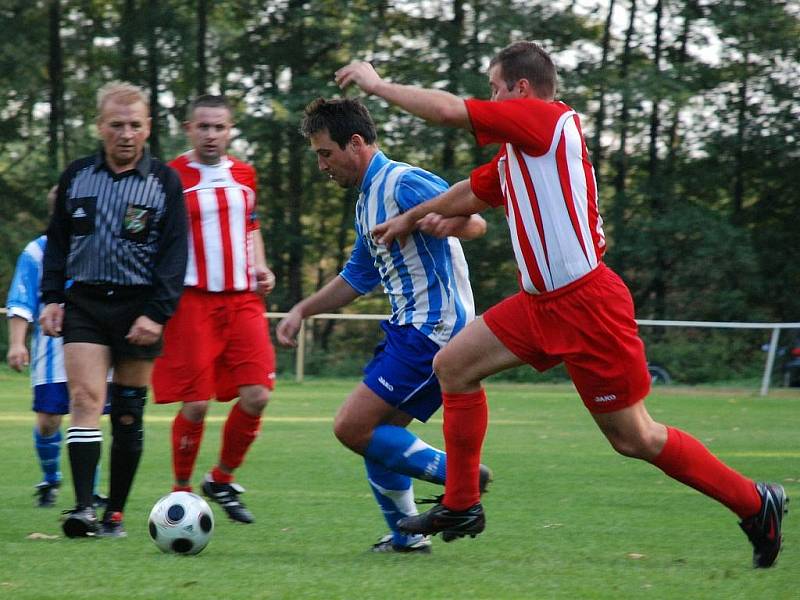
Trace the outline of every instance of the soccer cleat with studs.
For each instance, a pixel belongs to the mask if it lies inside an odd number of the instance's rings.
[[[459,511],[449,509],[438,502],[428,511],[419,515],[406,517],[398,521],[397,525],[400,531],[407,534],[435,535],[442,532],[444,542],[449,542],[462,537],[469,536],[473,538],[485,529],[485,516],[481,503],[477,503],[465,510]]]
[[[243,487],[235,483],[219,483],[215,482],[211,479],[210,474],[207,474],[202,485],[202,491],[207,497],[221,506],[232,520],[243,523],[248,524],[255,522],[252,514],[239,499],[238,496],[246,490]]]
[[[54,507],[60,486],[60,482],[51,483],[46,481],[43,481],[36,485],[34,495],[36,498],[36,505],[41,508],[45,508]]]
[[[117,538],[126,537],[127,533],[124,528],[123,521],[123,513],[118,511],[106,511],[96,534],[97,537],[112,538]]]
[[[88,507],[76,506],[74,509],[63,511],[62,515],[62,528],[65,535],[70,538],[83,537],[93,537],[97,533],[99,525],[96,513],[93,507]]]
[[[371,552],[382,553],[406,553],[431,554],[431,539],[427,536],[423,537],[415,543],[406,546],[393,544],[393,535],[390,533],[383,537],[371,547]]]
[[[758,568],[767,568],[772,566],[775,562],[781,549],[782,539],[781,529],[783,517],[788,511],[787,505],[789,501],[782,486],[777,484],[769,484],[760,482],[755,485],[763,503],[758,513],[740,522],[740,526],[747,536],[753,546],[753,567]]]

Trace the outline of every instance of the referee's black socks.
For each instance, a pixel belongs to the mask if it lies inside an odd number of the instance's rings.
[[[110,466],[110,486],[107,512],[123,511],[141,457],[143,446],[143,415],[147,392],[147,387],[136,387],[111,384],[109,388],[111,393],[111,410],[112,442]]]
[[[102,433],[99,429],[82,427],[69,427],[67,431],[66,442],[69,454],[76,500],[77,505],[83,507],[92,507],[94,500],[94,487],[95,471],[101,455]]]

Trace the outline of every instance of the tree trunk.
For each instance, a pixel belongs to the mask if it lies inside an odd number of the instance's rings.
[[[207,86],[206,38],[207,36],[207,0],[197,0],[197,35],[196,58],[197,65],[196,78],[196,90],[198,95],[206,94]]]
[[[122,11],[120,26],[120,78],[124,81],[131,81],[135,79],[136,73],[134,54],[135,34],[137,30],[136,21],[136,14],[137,10],[135,0],[125,0]]]
[[[600,179],[600,168],[602,160],[602,134],[604,130],[605,116],[605,93],[606,73],[608,62],[608,57],[610,50],[611,26],[615,0],[610,0],[608,12],[606,18],[604,32],[602,42],[602,55],[600,69],[600,82],[598,92],[598,108],[595,117],[595,129],[593,142],[591,159],[594,166],[597,178]]]
[[[734,152],[733,185],[732,196],[732,222],[736,224],[741,223],[745,183],[744,178],[745,167],[744,152],[747,141],[746,137],[748,102],[748,87],[749,53],[745,50],[743,70],[738,89],[737,125],[736,142]]]
[[[64,103],[63,58],[60,33],[61,17],[61,11],[60,0],[50,0],[49,5],[49,62],[48,66],[50,89],[50,104],[48,153],[50,168],[54,179],[59,171],[59,162],[60,132],[63,128],[64,117],[63,112]]]
[[[151,131],[149,139],[150,150],[153,156],[161,157],[160,138],[160,110],[158,98],[159,86],[159,65],[157,28],[159,21],[159,0],[148,0],[148,13],[149,18],[147,36],[148,62],[148,83],[150,90],[150,101]]]
[[[654,241],[656,248],[653,280],[651,285],[653,294],[654,314],[654,319],[664,319],[666,311],[667,275],[667,267],[664,250],[665,238],[661,225],[665,218],[663,181],[660,175],[660,167],[658,155],[658,142],[660,126],[661,86],[662,25],[663,7],[662,0],[657,0],[655,11],[655,33],[653,66],[654,74],[654,90],[650,123],[650,130],[648,172],[648,186],[651,200],[652,212],[652,219],[656,226]]]
[[[629,122],[631,85],[628,79],[635,30],[636,0],[631,0],[630,7],[630,18],[626,36],[620,71],[620,80],[622,87],[622,103],[620,113],[620,137],[619,147],[615,160],[616,171],[614,181],[613,227],[615,234],[616,243],[620,243],[625,234],[624,222],[627,211],[627,189],[626,191],[628,162],[627,151],[627,139],[629,128]],[[616,256],[618,270],[623,271],[625,267],[624,252],[619,252]]]
[[[453,0],[453,20],[443,24],[445,34],[446,52],[448,56],[448,91],[459,96],[459,83],[463,62],[463,49],[461,41],[463,33],[465,15],[462,0]],[[444,132],[444,142],[442,150],[442,169],[445,174],[453,171],[455,160],[455,147],[458,131],[448,127]]]

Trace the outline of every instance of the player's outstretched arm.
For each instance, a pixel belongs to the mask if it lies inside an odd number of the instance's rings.
[[[13,316],[8,320],[9,334],[9,346],[7,354],[7,361],[10,367],[19,372],[29,365],[29,353],[25,342],[28,325],[28,321],[20,316]]]
[[[288,315],[281,320],[276,329],[276,337],[281,345],[294,348],[297,344],[296,337],[304,319],[325,312],[330,312],[348,304],[360,295],[357,291],[346,282],[341,276],[337,276],[312,295],[293,306]]]
[[[380,77],[372,66],[368,62],[355,61],[337,70],[335,74],[335,82],[343,89],[352,84],[358,87],[367,94],[376,95],[410,113],[436,124],[471,130],[471,124],[463,99],[448,92],[387,82]]]
[[[435,213],[445,218],[452,217],[468,217],[490,207],[471,192],[470,180],[462,180],[438,196],[416,206],[402,214],[377,225],[372,232],[375,242],[389,246],[395,239],[403,246],[407,237],[428,214]],[[477,221],[470,226],[478,225]]]

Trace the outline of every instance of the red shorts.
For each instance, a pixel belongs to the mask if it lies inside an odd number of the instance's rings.
[[[650,383],[643,342],[639,337],[630,292],[617,274],[601,263],[595,270],[576,281],[552,293],[532,295],[522,291],[490,308],[483,316],[485,323],[502,344],[522,360],[541,372],[563,362],[586,407],[593,413],[613,412],[639,402],[649,393]]]
[[[246,385],[264,385],[270,390],[274,388],[275,374],[275,352],[269,337],[268,324],[264,314],[264,304],[260,297],[250,292],[230,292],[214,293],[185,288],[176,311],[165,327],[163,354],[155,361],[152,379],[153,390],[156,403],[207,400],[213,398],[224,402],[239,396],[238,387]]]

